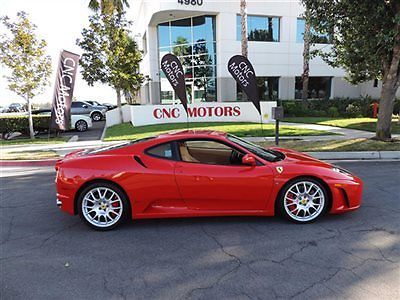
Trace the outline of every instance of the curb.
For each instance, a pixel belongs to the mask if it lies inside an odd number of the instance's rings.
[[[305,152],[305,153],[318,159],[327,160],[370,160],[393,159],[400,159],[400,151],[355,151],[353,152]]]
[[[0,165],[1,167],[6,166],[54,166],[58,159],[49,159],[47,160],[0,160]]]

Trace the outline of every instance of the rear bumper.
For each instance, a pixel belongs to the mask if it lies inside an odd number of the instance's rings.
[[[344,180],[330,182],[329,184],[332,194],[332,205],[330,213],[334,214],[338,214],[358,209],[361,205],[362,201],[363,183],[360,178],[354,177],[354,180],[342,181]]]

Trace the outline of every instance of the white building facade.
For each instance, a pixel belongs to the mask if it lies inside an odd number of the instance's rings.
[[[228,60],[234,55],[241,53],[240,30],[240,0],[136,0],[131,3],[131,12],[134,20],[133,33],[140,48],[144,53],[140,68],[140,72],[152,79],[145,83],[139,94],[140,104],[173,104],[178,102],[170,85],[160,69],[160,59],[167,53],[173,53],[179,57],[185,69],[186,85],[189,103],[212,102],[228,102],[245,101],[245,98],[229,73],[227,67]],[[302,55],[303,47],[302,35],[304,30],[304,22],[301,18],[303,9],[299,1],[255,1],[247,0],[248,23],[248,57],[255,69],[261,100],[294,99],[301,97],[301,84],[300,77],[302,73],[303,59]],[[327,98],[344,97],[355,98],[368,95],[374,98],[379,97],[382,82],[374,81],[354,86],[344,80],[345,73],[342,69],[330,67],[318,57],[310,61],[310,98]],[[321,44],[315,44],[319,48],[329,48],[328,38],[321,35]]]

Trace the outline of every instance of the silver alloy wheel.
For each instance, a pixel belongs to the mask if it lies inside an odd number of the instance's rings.
[[[313,182],[309,181],[301,181],[295,183],[289,187],[284,196],[284,206],[285,210],[289,217],[297,221],[301,222],[305,222],[310,221],[318,217],[322,212],[324,208],[325,204],[325,196],[323,190],[318,185]]]
[[[118,222],[121,217],[123,213],[123,203],[119,195],[115,191],[110,188],[106,187],[97,187],[92,189],[84,195],[82,202],[82,213],[85,219],[91,224],[97,227],[103,227],[101,228],[109,227],[113,225]]]
[[[102,118],[100,113],[94,112],[92,117],[94,121],[100,121],[101,119]]]
[[[87,122],[83,120],[78,120],[75,125],[77,131],[81,132],[86,131],[88,126],[87,127]]]

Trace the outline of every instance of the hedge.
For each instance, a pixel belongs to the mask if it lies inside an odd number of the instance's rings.
[[[316,100],[309,100],[305,103],[301,100],[285,100],[281,101],[282,105],[284,108],[284,115],[287,117],[372,117],[373,113],[373,103],[375,102],[379,103],[379,100],[373,99],[366,97],[367,98],[353,99],[344,98],[346,99]],[[399,114],[400,103],[400,99],[395,99],[394,114]]]
[[[29,123],[28,116],[24,115],[12,116],[2,115],[0,118],[0,132],[3,136],[10,132],[20,132],[25,134],[29,134]],[[41,131],[45,130],[49,128],[50,120],[50,116],[38,115],[34,115],[33,118],[34,131]]]

